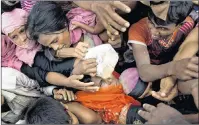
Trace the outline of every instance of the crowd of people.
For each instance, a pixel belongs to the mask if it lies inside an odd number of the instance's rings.
[[[198,61],[198,34],[199,8],[198,1],[91,1],[34,1],[25,0],[23,1],[1,1],[1,66],[2,74],[1,107],[1,119],[3,124],[173,124],[199,123],[198,114]],[[182,99],[191,107],[190,110],[185,107],[180,108]],[[184,99],[188,96],[189,100]]]

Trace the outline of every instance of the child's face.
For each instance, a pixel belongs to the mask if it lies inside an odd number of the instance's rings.
[[[28,40],[25,30],[25,26],[22,26],[16,29],[12,32],[8,34],[8,35],[15,44],[21,47],[22,47],[27,44],[29,40]]]
[[[117,79],[113,76],[111,78],[105,79],[105,80],[99,77],[92,77],[92,80],[95,84],[95,86],[104,87],[111,85],[115,84],[113,85],[115,85],[119,84],[119,80]]]
[[[152,39],[157,40],[161,40],[166,39],[172,35],[176,27],[176,24],[170,24],[166,26],[157,25],[153,19],[149,20],[148,21],[148,25],[151,33]]]
[[[70,47],[71,43],[70,45],[70,35],[67,29],[65,28],[66,29],[62,29],[62,30],[51,33],[45,34],[40,34],[39,37],[38,42],[44,46],[46,46],[50,48],[53,48],[54,50],[58,50],[58,49],[63,47],[65,45],[66,47]]]

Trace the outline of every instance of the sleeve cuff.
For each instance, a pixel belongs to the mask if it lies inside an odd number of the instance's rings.
[[[148,46],[144,43],[139,41],[133,40],[129,40],[127,44],[132,51],[132,47],[131,44],[137,44],[145,46]]]

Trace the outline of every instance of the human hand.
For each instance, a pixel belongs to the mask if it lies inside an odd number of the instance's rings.
[[[75,75],[79,75],[83,74],[86,75],[91,75],[92,77],[96,75],[97,68],[97,64],[96,59],[88,59],[86,60],[81,60],[78,64],[74,66],[73,73]]]
[[[159,95],[160,97],[164,97],[168,96],[168,93],[169,95],[174,86],[176,81],[176,79],[172,77],[167,77],[162,79],[161,78],[160,86],[160,90],[158,92],[154,92],[155,95]]]
[[[71,29],[72,30],[73,30],[80,27],[81,25],[81,23],[79,22],[74,21],[70,24],[72,24]]]
[[[118,9],[124,12],[128,13],[132,10],[128,6],[123,3],[119,1],[94,1],[96,2],[92,2],[91,6],[91,10],[96,13],[99,19],[104,26],[110,33],[115,35],[119,35],[119,32],[117,30],[124,32],[126,31],[126,27],[127,29],[130,25],[130,23],[122,18],[122,17],[115,12],[116,9]]]
[[[108,43],[112,45],[113,46],[121,46],[122,40],[121,35],[113,35],[108,31],[107,30],[107,34],[109,38]]]
[[[66,80],[67,84],[67,87],[75,88],[75,89],[79,87],[89,87],[94,85],[94,82],[85,83],[78,80],[80,80],[85,76],[83,75],[72,75],[66,79],[67,81]]]
[[[174,66],[172,68],[172,73],[170,74],[175,75],[175,77],[181,80],[189,80],[193,78],[194,76],[194,78],[198,78],[198,69],[199,71],[198,66],[199,58],[195,56],[195,57],[183,59],[178,61],[174,62]]]
[[[75,48],[74,49],[74,53],[73,51],[74,57],[80,58],[78,59],[83,59],[89,47],[89,45],[87,43],[79,42]]]
[[[75,93],[74,95],[73,91],[71,91],[64,89],[54,89],[53,91],[54,95],[54,99],[59,100],[70,101],[74,101],[76,98]]]
[[[176,84],[171,90],[170,93],[169,92],[167,96],[161,96],[162,89],[163,91],[164,89],[165,84],[162,84],[160,87],[160,91],[158,92],[152,91],[151,93],[153,97],[162,101],[164,101],[168,102],[172,100],[172,99],[178,95],[178,88]]]
[[[187,123],[184,119],[183,115],[179,112],[173,108],[162,103],[159,103],[157,106],[157,107],[147,104],[144,104],[143,107],[146,111],[140,110],[138,112],[139,115],[144,118],[147,122],[144,124],[169,124],[174,123],[172,124],[179,123]]]

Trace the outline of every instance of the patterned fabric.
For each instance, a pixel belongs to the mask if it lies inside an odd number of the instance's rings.
[[[149,29],[148,26],[148,18],[144,18],[140,20],[140,21],[133,25],[131,27],[129,31],[129,39],[128,44],[131,50],[131,44],[138,44],[142,45],[147,46],[151,61],[152,64],[161,64],[166,63],[172,60],[178,50],[179,46],[181,45],[185,38],[188,34],[193,28],[194,26],[194,22],[192,18],[191,17],[187,17],[184,22],[177,27],[174,32],[171,38],[162,40],[154,40],[151,38],[151,34]]]

